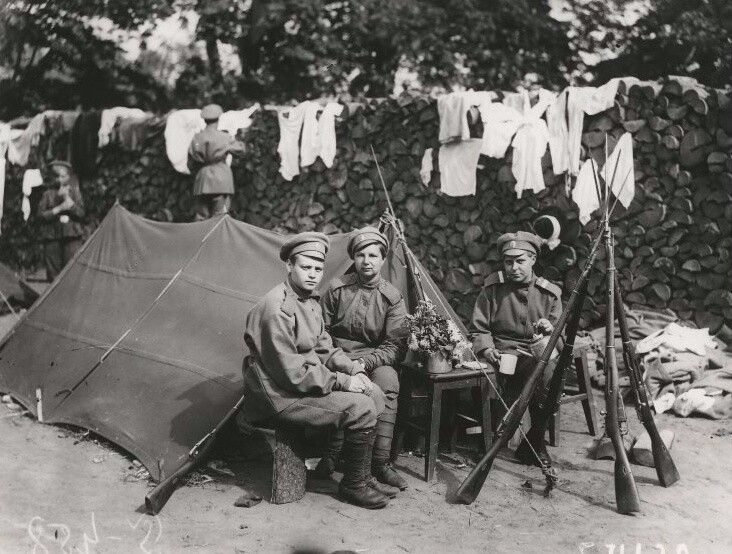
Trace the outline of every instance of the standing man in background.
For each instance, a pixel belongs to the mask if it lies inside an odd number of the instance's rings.
[[[222,108],[215,104],[210,104],[201,109],[201,116],[206,124],[206,128],[194,136],[188,151],[188,167],[195,174],[194,191],[195,212],[194,221],[201,221],[217,215],[228,213],[234,191],[234,184],[233,173],[227,162],[227,156],[232,153],[244,153],[246,149],[243,143],[236,140],[227,133],[217,129],[219,119],[223,112]]]
[[[41,224],[40,232],[43,243],[43,247],[47,278],[49,282],[53,281],[63,268],[73,257],[83,244],[85,209],[77,178],[70,163],[63,161],[54,161],[50,164],[53,175],[53,184],[44,191],[38,206],[37,214]]]

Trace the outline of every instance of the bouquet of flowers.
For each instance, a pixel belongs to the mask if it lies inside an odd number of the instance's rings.
[[[455,323],[438,314],[434,305],[428,300],[421,300],[413,315],[407,315],[410,333],[409,348],[414,351],[430,354],[439,354],[448,359],[460,359],[463,352],[471,348],[471,344],[465,338]]]

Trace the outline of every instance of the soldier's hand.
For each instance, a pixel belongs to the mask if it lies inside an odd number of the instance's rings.
[[[536,322],[534,326],[537,331],[538,332],[544,335],[548,335],[552,333],[554,329],[554,327],[550,321],[545,318],[543,318]]]
[[[365,386],[363,381],[358,376],[363,374],[359,374],[357,375],[351,376],[348,387],[346,392],[361,393],[365,393]]]
[[[361,380],[363,384],[364,388],[363,392],[368,395],[372,392],[373,388],[373,383],[365,373],[358,373],[355,377]]]
[[[486,359],[490,364],[494,365],[498,365],[500,362],[500,352],[495,348],[489,348],[484,351],[484,355]]]

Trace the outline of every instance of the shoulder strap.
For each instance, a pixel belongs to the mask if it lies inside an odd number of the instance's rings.
[[[400,291],[392,284],[385,280],[379,284],[378,288],[381,293],[387,300],[391,305],[395,305],[402,299],[402,295]]]
[[[498,271],[489,275],[484,282],[484,287],[487,287],[498,284],[501,284],[505,282],[505,277],[502,271]]]
[[[542,277],[538,277],[536,281],[536,286],[545,290],[552,294],[561,300],[561,288],[553,283]]]

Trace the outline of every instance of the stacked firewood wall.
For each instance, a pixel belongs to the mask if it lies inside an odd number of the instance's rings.
[[[345,231],[377,221],[388,205],[371,152],[373,146],[398,217],[403,221],[409,245],[425,264],[462,318],[468,318],[485,276],[501,267],[494,243],[501,233],[530,227],[537,213],[547,206],[559,207],[569,221],[562,245],[543,254],[540,263],[544,275],[569,290],[577,276],[596,231],[596,218],[583,228],[577,220],[577,208],[566,194],[573,181],[553,174],[548,151],[542,162],[547,189],[538,194],[527,192],[517,199],[511,169],[511,148],[505,159],[480,158],[477,195],[455,199],[441,194],[437,161],[428,187],[421,184],[420,165],[425,148],[437,148],[438,118],[435,99],[407,94],[400,97],[347,105],[337,124],[337,154],[333,168],[326,168],[320,159],[289,183],[279,175],[278,128],[275,111],[259,111],[245,137],[249,152],[233,164],[237,188],[232,215],[255,225],[288,233],[316,229],[327,233]],[[670,309],[714,332],[732,325],[732,299],[729,256],[732,245],[732,111],[729,94],[672,78],[662,82],[620,87],[613,109],[584,120],[583,153],[603,164],[606,134],[610,150],[625,131],[632,133],[634,140],[636,195],[628,211],[618,205],[615,216],[617,264],[628,304]],[[190,221],[192,213],[192,177],[176,173],[167,160],[162,128],[150,136],[141,151],[127,152],[112,144],[102,151],[98,176],[81,184],[93,222],[99,222],[116,199],[131,210],[156,219]],[[8,178],[0,256],[8,264],[30,268],[40,263],[40,249],[32,239],[36,222],[23,223],[20,213],[21,170],[12,167]],[[594,273],[581,323],[586,326],[599,320],[604,310],[602,275]]]

